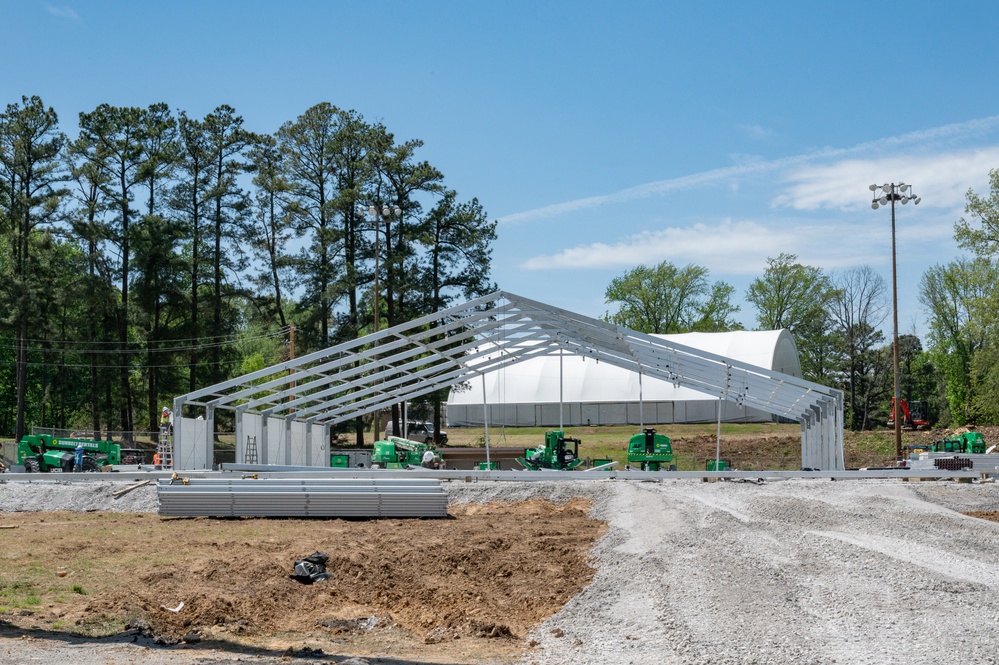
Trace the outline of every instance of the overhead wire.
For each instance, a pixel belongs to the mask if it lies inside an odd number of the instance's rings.
[[[133,364],[125,365],[116,365],[100,364],[97,369],[129,369],[133,370],[173,368],[180,367],[187,367],[187,364],[169,363],[170,364],[156,365]],[[80,368],[91,368],[92,364],[72,363],[57,363],[28,361],[26,365],[31,367]],[[230,366],[241,364],[244,360],[239,360],[219,361],[220,365]]]
[[[197,344],[178,346],[159,346],[149,347],[105,349],[67,348],[58,348],[34,346],[31,350],[39,350],[48,353],[71,353],[83,355],[108,355],[168,353],[226,347],[230,345],[270,338],[284,337],[289,330],[290,326],[284,326],[276,332],[247,337],[232,335],[217,337],[190,338],[189,340],[161,340],[165,342],[190,341],[203,339],[214,340],[210,343]],[[15,342],[5,344],[0,344],[0,348],[17,349],[19,345]],[[87,343],[84,341],[75,342],[70,340],[65,340],[58,343]],[[99,344],[120,344],[120,342],[92,342]],[[142,342],[127,342],[124,344],[133,345],[145,344]],[[49,342],[46,340],[25,340],[26,342]]]

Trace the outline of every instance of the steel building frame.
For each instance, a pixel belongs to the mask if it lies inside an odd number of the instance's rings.
[[[736,404],[749,406],[801,423],[802,467],[826,470],[843,469],[843,392],[825,386],[681,345],[507,292],[499,291],[424,317],[177,397],[174,401],[174,413],[180,415],[204,408],[206,420],[213,421],[215,409],[235,410],[238,442],[243,413],[261,414],[265,446],[267,421],[282,418],[289,436],[293,420],[306,423],[307,438],[312,436],[313,425],[321,425],[327,441],[330,426],[540,355],[565,353],[578,355],[674,383]],[[181,438],[186,418],[175,418],[175,441]],[[212,428],[208,428],[206,447],[211,452]]]

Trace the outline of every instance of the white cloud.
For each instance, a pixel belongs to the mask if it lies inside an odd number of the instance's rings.
[[[765,270],[767,258],[776,256],[783,252],[797,254],[801,262],[831,270],[880,260],[885,252],[874,249],[881,241],[877,226],[862,226],[848,231],[841,226],[798,225],[781,228],[770,227],[757,222],[725,220],[713,225],[700,223],[686,228],[675,227],[636,234],[611,243],[599,242],[568,248],[553,254],[532,257],[522,263],[521,268],[531,270],[554,269],[594,269],[624,267],[668,261],[678,265],[693,263],[707,267],[712,273],[756,275]]]
[[[855,223],[840,220],[806,221],[791,219],[774,219],[766,222],[722,220],[716,223],[700,223],[689,226],[646,231],[609,242],[598,242],[570,247],[551,254],[534,256],[522,262],[519,267],[526,270],[595,270],[633,267],[641,264],[652,265],[666,260],[680,266],[692,263],[706,267],[714,275],[734,275],[757,276],[765,270],[767,259],[786,253],[796,255],[801,263],[818,267],[828,272],[846,269],[861,265],[886,266],[890,263],[890,225],[880,217],[872,219],[865,216]],[[897,240],[900,253],[936,256],[952,244],[952,221],[938,216],[930,220],[900,221]]]
[[[775,200],[775,205],[811,210],[818,207],[852,208],[864,205],[866,187],[873,182],[896,177],[916,183],[925,201],[935,206],[953,205],[955,190],[960,189],[960,201],[968,187],[960,185],[981,165],[999,154],[999,147],[992,146],[975,151],[955,152],[953,142],[992,134],[999,128],[999,115],[874,140],[846,148],[819,148],[809,153],[767,161],[748,160],[741,156],[735,165],[666,180],[654,181],[606,194],[592,196],[511,214],[498,219],[503,224],[544,219],[633,200],[722,184],[737,186],[740,179],[759,174],[797,170],[786,177],[790,182],[799,181],[800,188]],[[894,157],[845,160],[854,155],[875,155],[907,148],[913,152],[917,147],[924,152],[918,157]],[[932,149],[939,151],[941,144],[947,148],[943,155],[931,155],[928,151]],[[842,160],[832,165],[820,165],[834,159]],[[944,172],[955,167],[959,172]],[[820,190],[836,192],[824,195]],[[835,181],[822,180],[829,177],[835,177]]]
[[[905,182],[912,185],[915,193],[922,198],[921,204],[942,208],[962,208],[968,188],[987,188],[989,170],[999,167],[999,145],[989,147],[929,155],[899,156],[862,160],[843,160],[832,164],[803,167],[787,175],[786,180],[793,183],[785,192],[773,200],[774,207],[788,207],[798,210],[815,210],[826,208],[844,210],[870,207],[871,197],[868,185]]]
[[[77,22],[81,20],[79,16],[74,9],[67,5],[56,6],[50,4],[46,4],[45,9],[50,15],[71,20]]]

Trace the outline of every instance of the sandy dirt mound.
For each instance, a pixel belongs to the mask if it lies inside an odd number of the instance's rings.
[[[397,628],[425,645],[456,640],[507,641],[509,648],[522,649],[529,630],[560,609],[594,577],[587,554],[606,524],[586,517],[591,504],[579,499],[560,505],[537,499],[518,503],[465,504],[450,507],[448,519],[401,520],[161,519],[151,515],[88,513],[4,514],[3,525],[18,528],[0,531],[8,572],[39,561],[67,575],[53,581],[60,593],[46,594],[38,611],[2,612],[0,619],[15,625],[46,629],[68,625],[87,631],[102,623],[125,621],[168,643],[192,637],[233,641],[291,634],[349,635],[379,628]],[[328,553],[331,579],[306,586],[291,577],[294,562],[318,550]],[[84,593],[67,593],[58,587],[80,585]]]

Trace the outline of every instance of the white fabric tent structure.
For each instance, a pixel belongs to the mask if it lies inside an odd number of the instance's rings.
[[[491,370],[506,369],[536,357],[578,355],[590,363],[604,363],[706,394],[741,407],[746,406],[801,423],[802,466],[826,470],[843,469],[843,394],[839,391],[786,374],[638,332],[499,290],[475,300],[348,342],[180,396],[174,399],[174,413],[186,416],[175,419],[173,460],[179,470],[211,466],[215,410],[235,411],[236,461],[329,466],[329,426],[436,390],[464,383]],[[255,460],[248,460],[249,443],[256,452]]]
[[[714,422],[718,417],[719,397],[608,363],[588,362],[582,356],[558,354],[532,358],[516,365],[491,371],[451,390],[447,406],[448,426],[483,425],[483,393],[489,406],[488,423],[512,426],[564,426],[663,423]],[[722,357],[796,377],[801,377],[800,363],[793,338],[787,330],[652,335],[668,344],[678,344]],[[761,409],[722,401],[720,416],[723,422],[765,422],[777,417]]]

